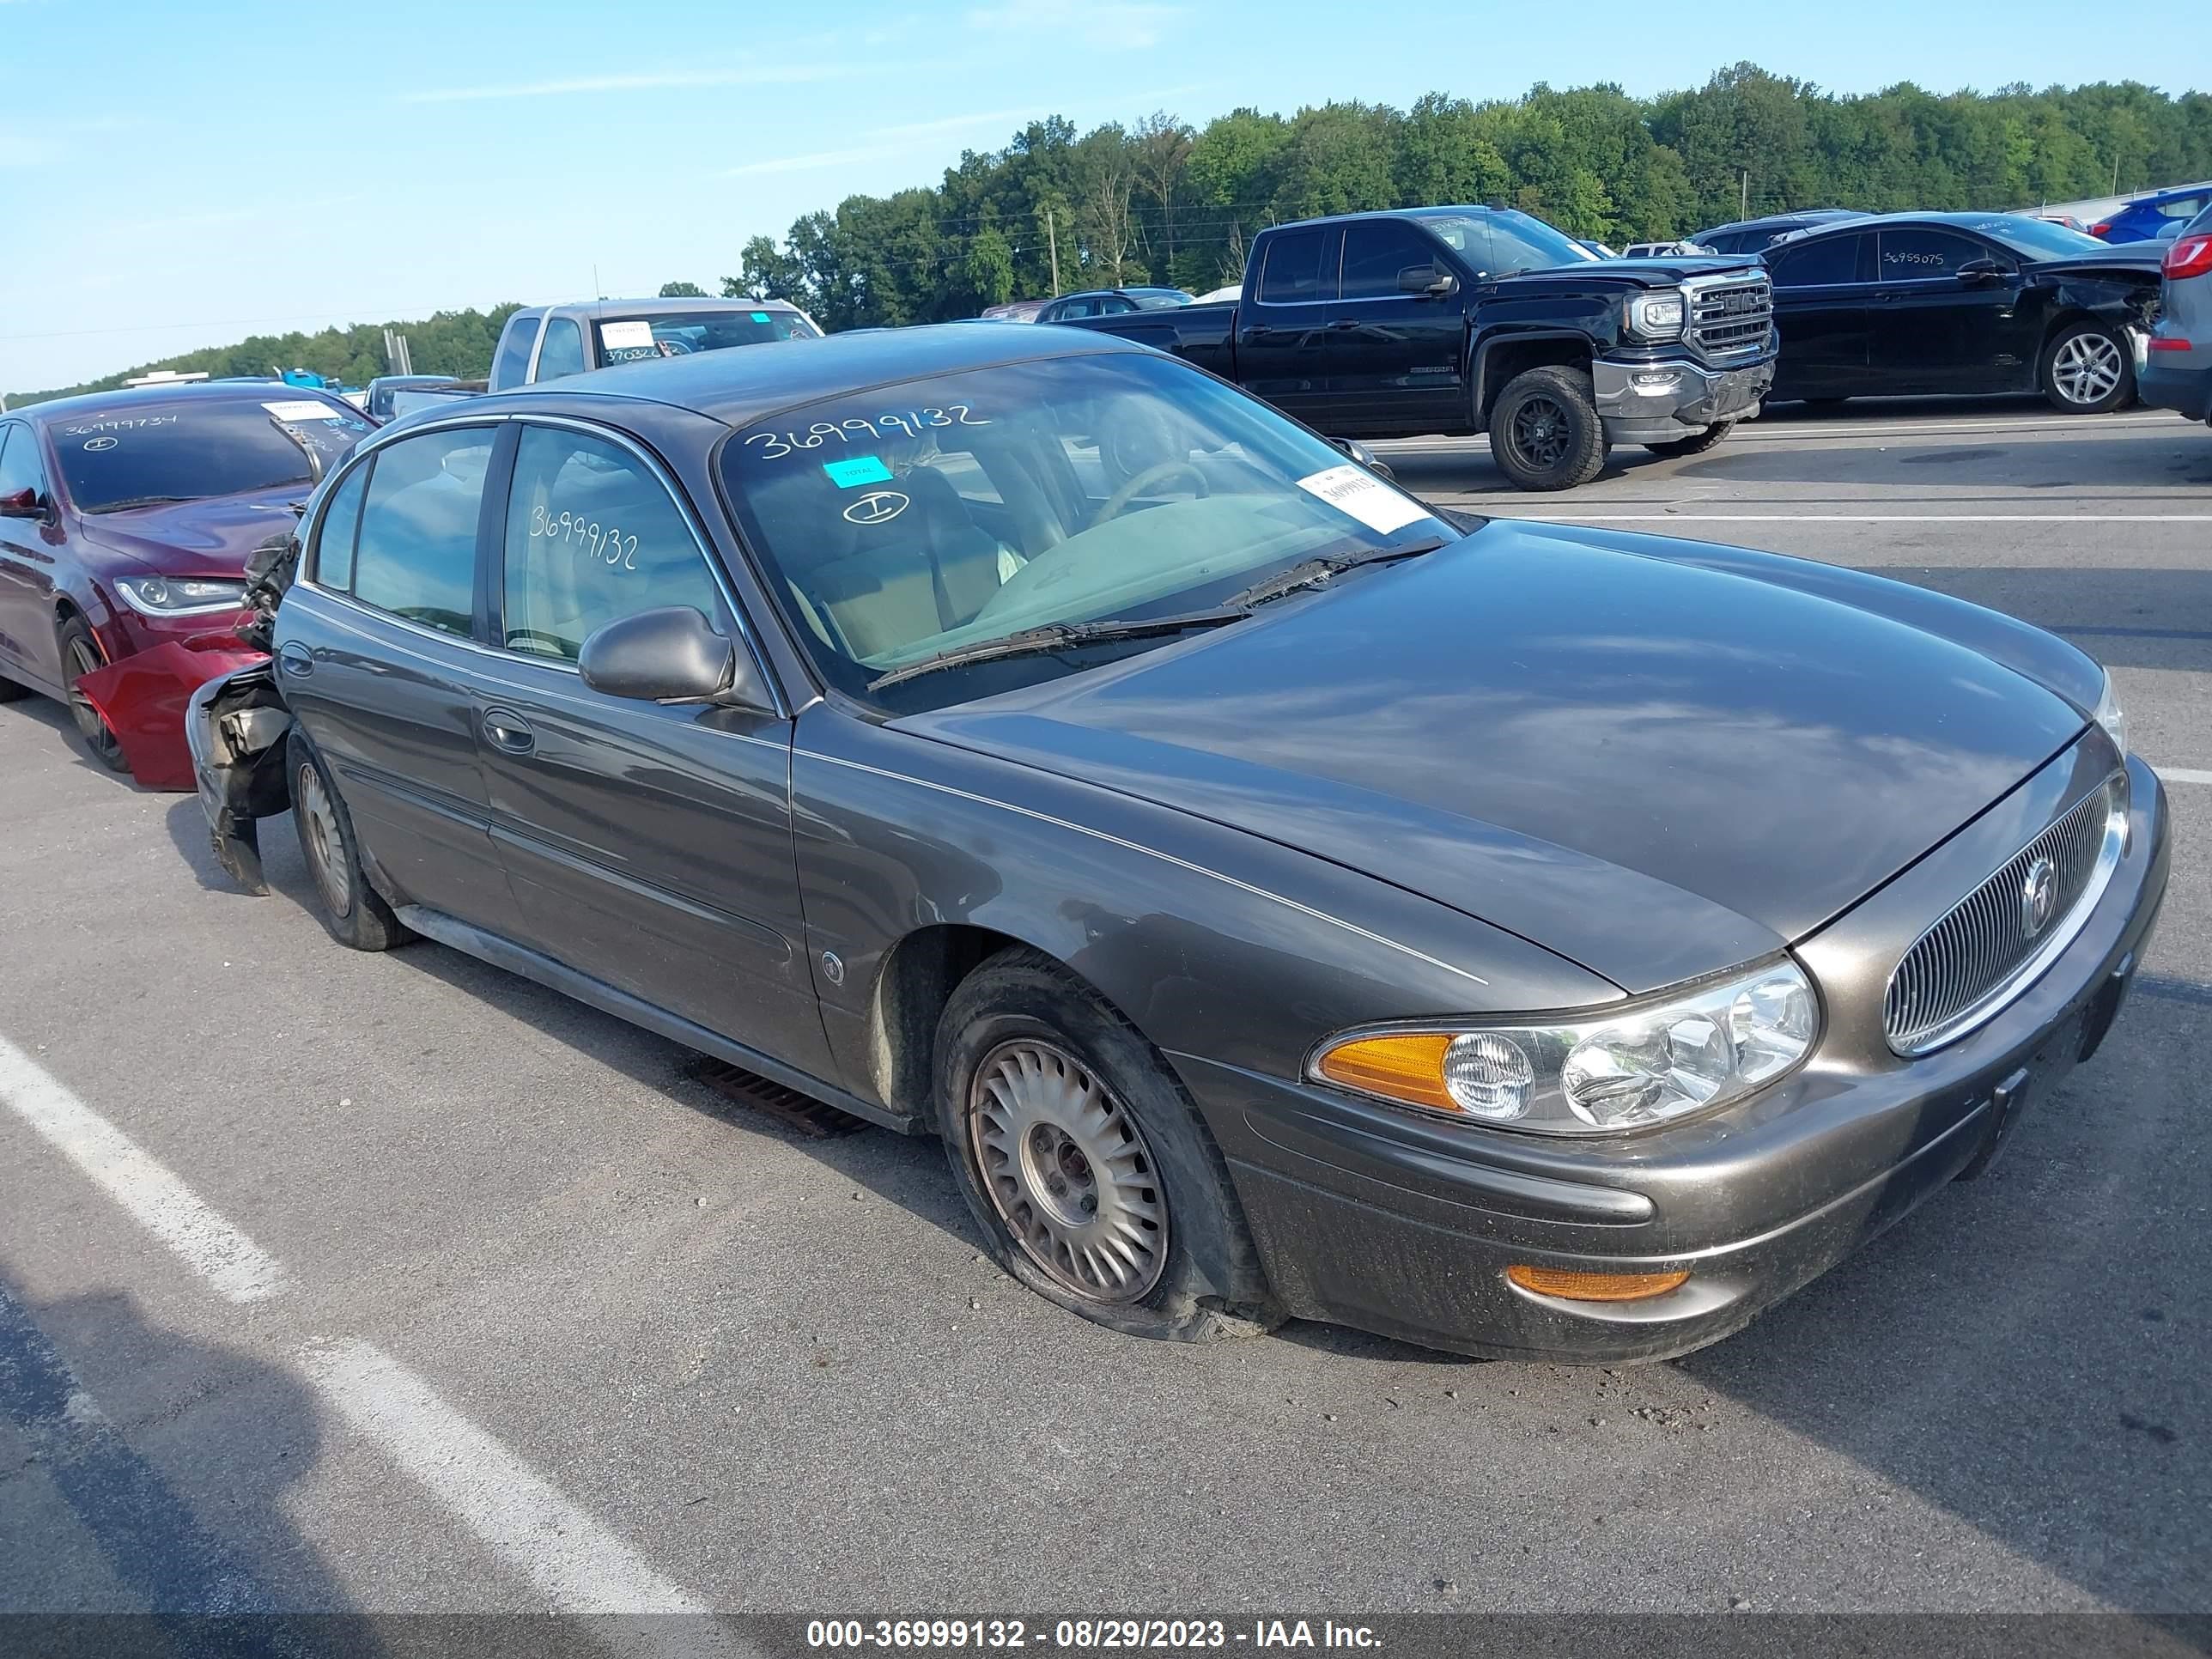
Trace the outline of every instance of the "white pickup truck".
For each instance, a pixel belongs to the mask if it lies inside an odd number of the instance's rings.
[[[781,300],[692,298],[611,300],[522,308],[508,318],[495,354],[488,384],[491,392],[550,380],[621,363],[785,339],[819,337],[822,331],[804,312]]]

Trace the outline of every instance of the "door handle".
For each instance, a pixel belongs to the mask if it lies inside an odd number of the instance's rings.
[[[527,754],[534,749],[535,735],[526,721],[513,711],[500,708],[486,710],[482,719],[481,728],[487,741],[503,751],[514,754]]]
[[[1347,331],[1354,329],[1360,325],[1357,319],[1340,319],[1332,320],[1327,326],[1333,331]]]
[[[285,643],[278,653],[278,662],[283,672],[296,677],[307,677],[313,672],[313,656],[308,648],[296,641]]]

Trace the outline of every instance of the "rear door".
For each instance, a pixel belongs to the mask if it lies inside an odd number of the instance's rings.
[[[750,649],[692,508],[658,461],[630,440],[604,428],[534,420],[522,426],[500,531],[494,606],[501,655],[478,676],[477,727],[489,788],[492,832],[519,906],[522,940],[578,971],[776,1058],[826,1075],[829,1060],[803,943],[788,794],[792,729],[788,720],[716,707],[672,707],[606,696],[585,684],[575,667],[583,641],[605,623],[647,609],[689,605]]]
[[[1329,430],[1339,433],[1427,431],[1465,426],[1470,417],[1462,366],[1464,326],[1460,306],[1451,297],[1407,291],[1401,282],[1411,271],[1449,271],[1441,246],[1414,226],[1395,220],[1353,221],[1343,228],[1338,300],[1331,319],[1327,372],[1330,405]]]
[[[1869,317],[1872,375],[1883,390],[1928,393],[1973,393],[2032,390],[2036,381],[2036,321],[2021,317],[2021,280],[2014,255],[1964,231],[1941,225],[1890,225],[1879,229],[1879,271]],[[1995,277],[1962,278],[1960,269],[1978,262],[1996,262],[2002,272]]]
[[[1869,320],[1875,262],[1875,238],[1869,232],[1822,236],[1769,251],[1765,257],[1772,278],[1780,351],[1772,395],[1778,398],[1850,397],[1870,389]]]
[[[47,515],[40,518],[0,517],[0,675],[59,695],[62,680],[53,606],[58,554],[63,540],[50,506]],[[27,489],[51,503],[51,489],[37,434],[22,421],[0,422],[0,496]]]
[[[1289,229],[1270,234],[1251,302],[1237,310],[1236,363],[1239,381],[1247,389],[1292,416],[1318,420],[1323,416],[1329,365],[1331,325],[1337,307],[1340,228],[1333,225]]]

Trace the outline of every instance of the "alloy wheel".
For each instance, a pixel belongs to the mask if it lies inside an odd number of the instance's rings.
[[[68,639],[67,667],[69,704],[75,724],[84,740],[104,757],[112,757],[119,753],[119,741],[88,696],[78,687],[81,678],[104,666],[96,647],[88,639],[79,636]]]
[[[1531,397],[1514,410],[1510,428],[1511,441],[1521,459],[1534,470],[1547,470],[1558,465],[1568,450],[1571,420],[1568,412],[1559,402],[1548,397]]]
[[[297,769],[294,795],[302,848],[319,891],[332,915],[342,921],[349,914],[352,901],[349,861],[333,802],[315,765],[302,763]]]
[[[2052,378],[2062,397],[2070,404],[2087,406],[2103,401],[2121,383],[2125,365],[2118,345],[2102,333],[2085,332],[2073,336],[2059,347],[2052,360]]]
[[[1165,1192],[1143,1134],[1121,1103],[1081,1062],[1048,1042],[1023,1037],[1002,1044],[983,1057],[969,1088],[969,1127],[982,1185],[1000,1218],[1028,1258],[1061,1287],[1083,1298],[1104,1303],[1136,1302],[1157,1286],[1166,1263],[1169,1222]]]

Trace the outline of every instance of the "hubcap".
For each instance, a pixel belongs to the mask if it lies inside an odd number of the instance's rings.
[[[1032,1038],[1003,1043],[983,1059],[972,1084],[967,1114],[981,1182],[996,1211],[1025,1255],[1057,1283],[1076,1295],[1106,1304],[1135,1302],[1156,1287],[1164,1266],[1168,1237],[1167,1201],[1147,1146],[1127,1111],[1079,1061],[1053,1045]]]
[[[91,701],[77,686],[82,677],[104,665],[94,647],[88,641],[79,637],[70,640],[68,655],[69,703],[74,721],[84,739],[104,756],[117,753],[119,742]]]
[[[334,916],[342,921],[349,914],[351,900],[349,867],[333,804],[315,766],[303,763],[297,770],[295,795],[301,838],[305,854],[325,902]]]
[[[2070,404],[2088,404],[2101,401],[2119,385],[2124,373],[2124,361],[2118,346],[2105,335],[2087,333],[2075,336],[2060,347],[2053,359],[2053,378],[2063,397]]]
[[[1524,401],[1514,412],[1510,428],[1513,445],[1527,465],[1540,470],[1556,465],[1564,456],[1568,446],[1569,417],[1565,410],[1552,398],[1540,397]]]

